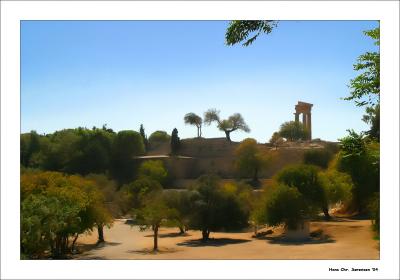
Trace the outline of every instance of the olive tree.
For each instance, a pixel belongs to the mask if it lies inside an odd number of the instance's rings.
[[[304,197],[310,205],[315,205],[321,208],[326,218],[330,217],[329,213],[327,197],[323,186],[323,182],[319,173],[319,169],[315,166],[311,165],[293,165],[285,168],[279,172],[276,176],[276,181],[281,184],[298,189],[298,190]]]
[[[169,208],[176,209],[176,214],[175,218],[173,222],[179,229],[181,234],[185,233],[189,227],[190,221],[190,217],[192,213],[193,209],[193,201],[196,196],[195,192],[191,190],[173,190],[172,189],[164,191],[164,196],[165,202]]]
[[[299,140],[303,140],[307,139],[308,135],[307,131],[304,127],[302,123],[295,121],[289,121],[291,122],[286,122],[284,123],[280,126],[279,135],[291,141]]]
[[[56,172],[46,172],[37,171],[33,172],[25,172],[21,177],[21,253],[27,257],[41,257],[45,255],[46,251],[50,251],[53,258],[59,258],[63,257],[72,250],[76,240],[80,234],[91,230],[100,225],[111,225],[112,219],[108,211],[104,206],[104,202],[102,194],[94,183],[77,175],[69,176]],[[69,241],[73,238],[72,243]]]
[[[197,193],[195,198],[193,198],[193,211],[190,220],[190,228],[193,229],[201,230],[202,234],[202,240],[207,241],[211,232],[220,230],[222,229],[227,230],[242,229],[248,225],[248,212],[243,209],[241,205],[241,202],[237,195],[233,193],[226,192],[221,185],[218,177],[214,175],[202,175],[197,181],[197,185],[195,189]]]
[[[235,164],[236,170],[243,176],[250,176],[253,178],[253,182],[258,182],[258,173],[267,167],[271,161],[271,156],[266,150],[261,148],[257,143],[255,139],[247,138],[241,142],[239,146],[235,149],[235,158],[236,156]]]
[[[278,146],[284,143],[284,139],[283,138],[278,132],[274,132],[269,141],[269,143],[273,145],[275,148],[276,150]]]
[[[340,139],[340,151],[338,156],[337,167],[338,171],[349,173],[354,184],[352,191],[352,210],[360,212],[366,212],[369,201],[374,194],[374,193],[379,192],[380,186],[380,146],[378,142],[369,140],[364,134],[358,134],[351,130],[350,130],[348,136]]]
[[[202,125],[203,121],[202,118],[194,113],[190,112],[192,113],[188,113],[184,116],[184,120],[185,124],[187,124],[196,126],[197,130],[197,137],[201,137],[202,135]]]
[[[137,223],[142,226],[139,229],[144,230],[150,227],[153,231],[153,251],[158,251],[158,232],[160,227],[165,223],[173,221],[177,215],[176,210],[172,208],[169,208],[164,199],[163,193],[159,191],[160,192],[153,192],[147,195],[143,207],[142,207],[135,211]]]
[[[296,230],[312,217],[316,214],[316,210],[315,205],[308,203],[308,201],[298,189],[287,186],[283,184],[279,184],[268,194],[261,207],[262,207],[264,213],[263,217],[268,225],[273,226],[284,225],[287,230]]]
[[[231,141],[230,134],[230,133],[235,131],[237,130],[241,130],[245,132],[250,132],[250,128],[248,126],[241,115],[242,114],[236,113],[232,115],[227,119],[221,120],[219,113],[220,112],[215,109],[210,109],[204,113],[204,123],[208,125],[209,125],[213,122],[216,122],[217,124],[218,129],[225,132],[226,137],[228,141]]]

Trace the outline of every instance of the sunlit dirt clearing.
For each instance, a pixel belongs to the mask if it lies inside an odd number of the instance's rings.
[[[75,259],[379,259],[379,244],[373,237],[370,220],[338,219],[328,222],[311,222],[311,231],[322,230],[323,237],[313,239],[307,242],[289,243],[280,239],[281,229],[274,229],[274,233],[258,239],[252,238],[252,232],[234,233],[211,233],[211,240],[206,243],[199,241],[202,234],[198,231],[189,231],[184,235],[178,235],[178,228],[162,228],[159,233],[159,253],[152,252],[153,240],[152,230],[141,232],[138,227],[125,224],[123,220],[115,220],[113,227],[105,230],[105,236],[106,242],[96,246],[96,232],[86,235],[82,235],[78,240],[78,249],[84,253],[74,255]]]

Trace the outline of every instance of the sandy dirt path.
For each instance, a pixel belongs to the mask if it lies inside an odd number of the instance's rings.
[[[280,240],[279,236],[281,232],[278,228],[272,235],[268,235],[261,239],[251,238],[252,232],[236,233],[211,233],[212,240],[205,244],[199,241],[202,234],[198,231],[188,231],[184,236],[178,235],[178,228],[161,228],[159,238],[159,244],[160,252],[156,253],[151,252],[153,244],[152,230],[141,232],[138,227],[125,224],[123,220],[116,220],[111,229],[105,229],[105,235],[106,243],[96,246],[97,232],[81,236],[78,240],[78,247],[83,253],[75,255],[74,259],[379,259],[379,244],[373,238],[369,220],[338,219],[330,222],[311,222],[311,231],[322,230],[324,236],[305,243],[290,243]]]

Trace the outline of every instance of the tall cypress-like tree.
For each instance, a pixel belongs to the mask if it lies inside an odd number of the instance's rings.
[[[171,139],[171,153],[174,155],[178,152],[180,144],[180,138],[178,136],[178,131],[175,127],[172,132]]]
[[[146,152],[148,149],[148,140],[144,130],[143,124],[141,124],[140,127],[140,134],[143,140],[143,141],[145,148]]]

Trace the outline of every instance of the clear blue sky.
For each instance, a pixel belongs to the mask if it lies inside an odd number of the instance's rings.
[[[351,128],[361,131],[368,128],[361,120],[364,109],[358,108],[351,102],[339,99],[348,95],[348,81],[356,75],[352,66],[359,55],[367,51],[376,49],[372,40],[363,35],[362,31],[376,27],[379,22],[369,21],[280,21],[277,28],[269,35],[261,37],[248,47],[224,45],[224,36],[228,21],[22,21],[21,29],[21,132],[35,130],[40,133],[49,133],[65,128],[101,126],[106,123],[109,127],[117,131],[129,129],[138,130],[142,122],[148,135],[157,130],[164,130],[170,133],[175,126],[181,138],[195,137],[197,128],[183,124],[183,117],[188,112],[194,112],[200,115],[209,108],[218,108],[223,118],[240,111],[251,129],[250,133],[236,132],[231,135],[236,142],[249,136],[265,143],[283,122],[293,120],[294,105],[300,100],[314,104],[312,113],[313,137],[335,141],[346,134],[346,129]],[[221,137],[225,135],[213,126],[203,128],[203,137]]]

